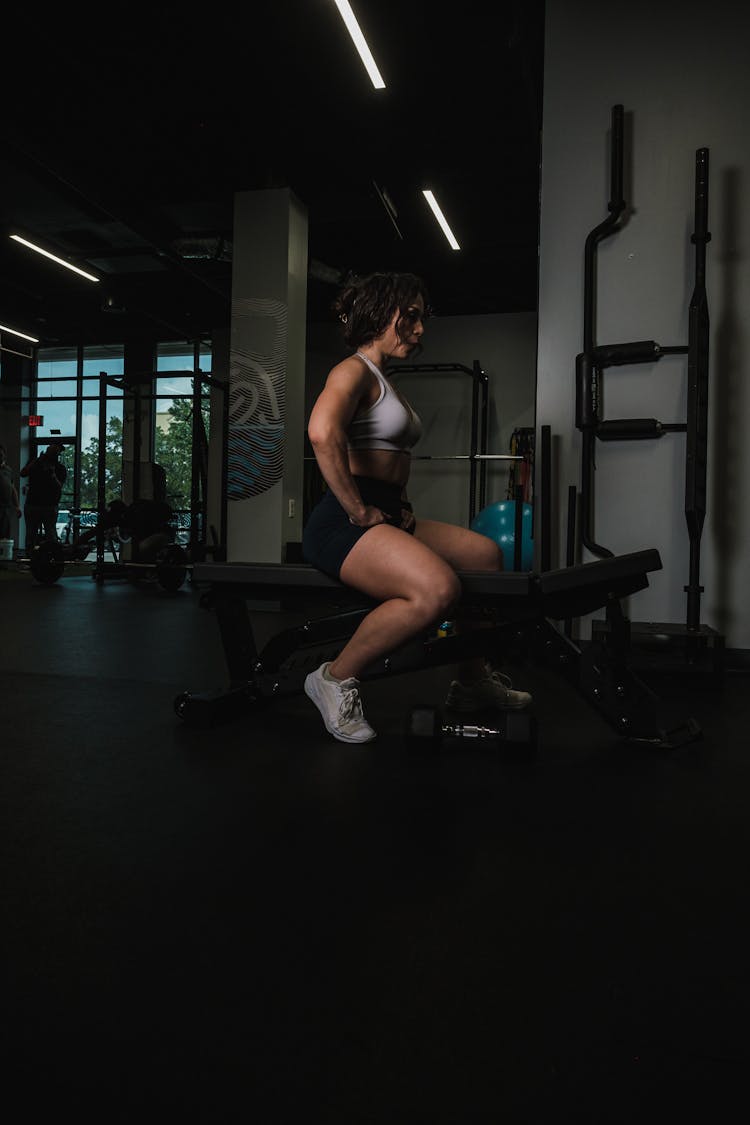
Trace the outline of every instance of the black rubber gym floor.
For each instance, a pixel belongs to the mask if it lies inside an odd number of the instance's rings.
[[[747,674],[728,672],[721,692],[686,675],[660,685],[703,727],[703,739],[671,755],[624,743],[569,685],[544,668],[512,669],[515,680],[534,692],[541,744],[531,760],[477,744],[446,745],[438,756],[409,753],[402,738],[405,714],[415,701],[442,704],[452,668],[435,669],[364,685],[365,712],[380,732],[377,742],[356,748],[332,741],[307,698],[295,697],[231,725],[203,732],[181,725],[172,708],[176,693],[222,686],[225,668],[215,621],[189,585],[174,595],[116,580],[98,585],[82,575],[42,588],[27,574],[4,571],[0,581],[2,616],[3,1051],[5,1120],[35,1122],[66,1114],[111,1122],[159,1120],[384,1123],[639,1123],[699,1114],[705,1121],[729,1121],[736,1098],[743,1105],[749,1052],[747,867],[750,839]],[[259,627],[275,633],[279,621],[266,614]]]

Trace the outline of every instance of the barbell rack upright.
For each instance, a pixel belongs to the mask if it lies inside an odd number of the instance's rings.
[[[595,254],[600,241],[617,230],[626,205],[623,195],[623,163],[624,133],[622,104],[612,107],[609,215],[588,234],[584,250],[583,351],[576,357],[576,426],[581,432],[581,522],[580,539],[583,546],[600,558],[610,557],[613,552],[595,541],[593,533],[595,441],[658,439],[671,432],[686,433],[685,512],[689,541],[689,582],[683,587],[687,597],[686,620],[682,629],[670,623],[641,623],[638,627],[644,635],[683,639],[688,663],[697,663],[707,643],[713,649],[713,671],[720,679],[724,666],[724,636],[700,622],[700,544],[706,509],[709,349],[709,316],[705,284],[706,246],[711,236],[708,230],[708,188],[709,148],[695,150],[694,229],[691,240],[694,246],[694,286],[689,308],[688,344],[664,347],[651,339],[597,346],[595,335]],[[603,370],[608,367],[656,362],[668,354],[684,354],[687,358],[687,407],[685,423],[663,423],[651,418],[604,420],[601,416]],[[609,606],[607,627],[612,630],[622,627],[623,622],[615,620],[617,610]],[[601,623],[592,623],[592,638],[600,628]]]

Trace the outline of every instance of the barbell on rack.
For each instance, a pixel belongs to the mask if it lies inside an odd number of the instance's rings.
[[[524,461],[523,457],[518,455],[500,454],[432,455],[418,455],[412,458],[414,460],[427,460],[431,461],[436,460],[487,461]]]
[[[182,586],[190,569],[187,552],[177,544],[171,544],[161,549],[152,562],[114,562],[109,570],[112,575],[130,578],[155,577],[159,587],[168,592],[175,592]],[[49,540],[36,545],[29,554],[29,566],[33,576],[41,585],[52,585],[62,576],[67,562],[83,562],[88,557],[89,545],[66,545]]]
[[[445,461],[511,461],[516,462],[525,461],[524,457],[520,455],[504,454],[468,454],[436,455],[426,454],[424,455],[415,455],[410,458],[414,461],[434,461],[438,460]],[[317,459],[313,456],[308,456],[303,459],[308,462],[315,462]]]

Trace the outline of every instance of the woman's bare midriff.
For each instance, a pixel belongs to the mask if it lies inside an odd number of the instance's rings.
[[[363,476],[404,487],[408,480],[410,469],[410,455],[405,452],[382,450],[348,450],[350,472],[355,476]]]

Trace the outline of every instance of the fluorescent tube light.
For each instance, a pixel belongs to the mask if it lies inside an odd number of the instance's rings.
[[[14,234],[9,236],[14,240],[34,251],[46,257],[60,265],[94,282],[100,282],[99,278],[83,270],[60,258],[18,235]]]
[[[367,43],[352,10],[349,0],[334,0],[336,5],[348,31],[372,82],[373,86],[377,89],[385,89],[385,83],[381,76]]]
[[[12,335],[17,336],[33,343],[39,343],[38,339],[19,331],[4,325],[0,325],[0,332],[6,332]]]
[[[431,209],[452,249],[459,251],[460,247],[447,222],[431,190],[423,190],[423,195]]]

